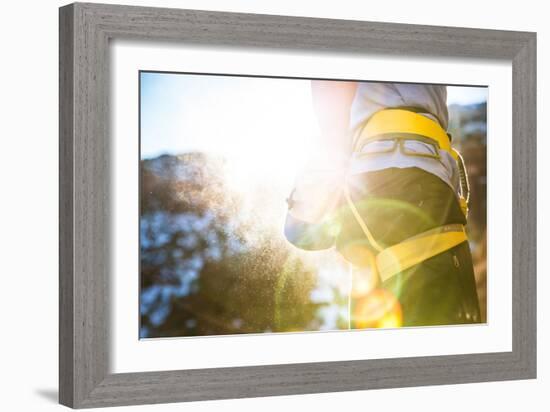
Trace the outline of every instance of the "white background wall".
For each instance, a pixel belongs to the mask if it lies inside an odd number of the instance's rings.
[[[57,94],[58,48],[58,7],[65,2],[51,1],[12,1],[2,3],[0,31],[2,62],[0,66],[0,180],[0,372],[1,383],[0,409],[38,411],[61,409],[57,404],[57,262],[57,237],[58,98]],[[253,399],[135,407],[134,410],[166,411],[171,410],[204,411],[239,409],[243,411],[312,410],[445,411],[512,410],[548,411],[550,383],[547,349],[550,335],[548,320],[550,307],[545,299],[549,284],[545,276],[550,266],[544,259],[549,247],[549,220],[545,214],[549,207],[548,181],[550,162],[539,156],[538,176],[539,200],[538,339],[539,355],[538,380],[429,387]],[[348,19],[533,31],[538,31],[538,153],[549,153],[549,127],[544,121],[550,107],[545,97],[549,92],[548,73],[550,33],[543,1],[525,0],[509,5],[502,1],[417,1],[403,0],[362,2],[351,0],[325,1],[267,0],[261,1],[229,0],[133,1],[125,0],[126,4]]]

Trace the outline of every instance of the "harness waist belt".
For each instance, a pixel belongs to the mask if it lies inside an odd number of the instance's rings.
[[[365,126],[359,132],[355,139],[354,150],[356,152],[360,151],[363,145],[369,141],[378,140],[393,136],[400,135],[420,136],[434,141],[438,148],[446,151],[456,160],[458,155],[454,149],[452,149],[449,137],[443,128],[435,121],[427,117],[417,113],[406,110],[398,109],[384,109],[374,114],[367,122]]]

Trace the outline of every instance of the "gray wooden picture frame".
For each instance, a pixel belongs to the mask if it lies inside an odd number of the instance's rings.
[[[297,394],[534,378],[536,374],[536,37],[535,33],[278,16],[76,3],[60,8],[60,216],[59,399],[62,404],[76,408]],[[513,350],[508,352],[225,368],[115,374],[109,374],[108,316],[109,300],[109,135],[109,39],[136,39],[183,42],[187,44],[240,46],[295,50],[301,52],[326,50],[331,52],[372,53],[502,59],[513,64]]]

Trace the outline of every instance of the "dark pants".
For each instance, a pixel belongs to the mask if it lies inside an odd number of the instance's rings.
[[[451,188],[437,177],[418,168],[403,169],[391,168],[379,171],[356,176],[350,181],[350,193],[355,205],[377,242],[384,247],[389,247],[419,233],[447,224],[466,223],[457,199]],[[420,326],[471,323],[480,322],[480,313],[472,261],[468,243],[465,242],[447,251],[435,256],[388,279],[381,287],[392,292],[399,301],[403,316],[403,326]],[[343,205],[339,213],[341,230],[335,244],[341,250],[354,243],[360,243],[369,247],[365,236],[347,206]]]

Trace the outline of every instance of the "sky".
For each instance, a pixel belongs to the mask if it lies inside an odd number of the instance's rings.
[[[307,144],[318,131],[311,105],[310,80],[260,78],[205,75],[173,74],[141,72],[141,158],[149,158],[164,154],[178,154],[195,150],[217,152],[230,157],[246,156],[248,162],[266,149],[273,155],[284,157],[286,162],[299,162],[302,158],[300,153],[307,150]],[[468,104],[486,101],[488,88],[447,86],[448,104]],[[242,147],[247,147],[250,153],[242,153]]]
[[[447,86],[447,105],[456,104],[465,105],[477,103],[486,102],[488,94],[488,88],[484,87],[475,87],[453,86]]]

